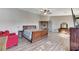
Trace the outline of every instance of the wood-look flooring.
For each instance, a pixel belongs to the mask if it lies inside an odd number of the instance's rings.
[[[29,41],[23,38],[22,40],[23,41],[19,43],[18,46],[15,46],[11,48],[7,49],[7,51],[69,51],[69,45],[70,47],[69,38],[69,34],[57,33],[50,33],[49,31],[48,37],[46,37],[39,41],[33,43],[27,42]]]

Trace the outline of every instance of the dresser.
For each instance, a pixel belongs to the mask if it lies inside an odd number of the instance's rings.
[[[69,29],[67,28],[61,28],[60,27],[59,32],[69,32]]]

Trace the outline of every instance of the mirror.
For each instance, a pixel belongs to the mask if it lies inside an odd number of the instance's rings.
[[[77,29],[78,27],[79,29],[79,19],[76,19],[75,24]]]
[[[68,24],[64,22],[60,25],[60,28],[68,28]]]

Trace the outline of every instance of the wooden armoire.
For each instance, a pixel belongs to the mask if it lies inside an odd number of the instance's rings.
[[[72,8],[71,9],[71,10],[73,18],[74,28],[70,28],[70,50],[73,51],[79,51],[79,23],[77,23],[77,21],[79,18],[79,17],[75,15]]]
[[[48,21],[39,21],[39,28],[42,29],[48,30]]]
[[[79,28],[70,28],[70,50],[73,51],[79,51]]]

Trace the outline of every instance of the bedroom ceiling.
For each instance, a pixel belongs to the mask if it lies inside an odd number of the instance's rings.
[[[47,15],[49,16],[63,16],[68,15],[72,15],[71,10],[71,8],[46,8],[48,9],[53,13],[49,14]],[[30,12],[37,14],[41,14],[40,10],[43,8],[19,8],[22,10]],[[75,15],[79,15],[79,8],[73,8],[74,13]]]

